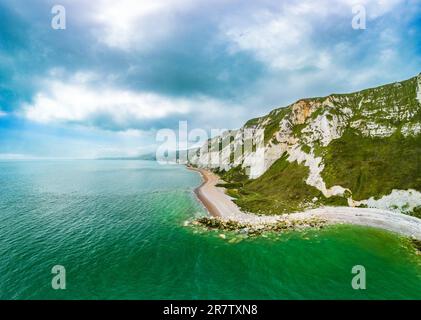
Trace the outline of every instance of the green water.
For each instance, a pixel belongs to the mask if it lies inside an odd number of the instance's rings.
[[[421,260],[406,240],[390,233],[368,228],[344,226],[333,227],[318,231],[294,232],[281,235],[269,234],[264,237],[244,240],[238,243],[228,243],[236,235],[226,234],[227,239],[220,239],[218,232],[209,232],[183,226],[185,220],[205,213],[192,191],[200,182],[199,175],[180,166],[160,166],[152,162],[134,161],[2,161],[0,167],[0,299],[260,299],[295,299],[340,298],[421,299]],[[353,265],[364,265],[367,273],[367,290],[353,290],[351,285]],[[51,286],[51,267],[62,264],[66,269],[66,290],[53,290]]]

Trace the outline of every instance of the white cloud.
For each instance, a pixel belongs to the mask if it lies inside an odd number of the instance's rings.
[[[257,58],[275,68],[286,69],[295,69],[306,65],[311,61],[317,61],[317,57],[314,56],[314,52],[306,50],[306,41],[311,32],[310,26],[307,22],[294,19],[286,16],[273,14],[268,12],[263,12],[256,16],[251,26],[235,26],[227,30],[226,34],[233,44],[233,52],[244,50],[254,52]]]
[[[100,128],[118,130],[122,136],[141,136],[143,128],[149,129],[157,122],[159,127],[169,119],[176,119],[185,120],[194,114],[204,118],[217,118],[222,115],[227,105],[221,101],[205,96],[197,96],[189,98],[170,97],[148,92],[140,92],[116,88],[111,86],[97,86],[95,82],[86,81],[86,77],[78,73],[65,82],[51,79],[44,81],[44,89],[35,95],[32,103],[23,105],[21,113],[28,119],[41,123],[71,123]]]
[[[127,50],[137,47],[147,47],[151,46],[153,42],[161,40],[171,33],[176,24],[175,18],[180,13],[190,9],[197,2],[192,0],[162,0],[158,1],[142,0],[101,0],[92,5],[92,13],[89,17],[90,21],[93,21],[101,26],[98,36],[99,40],[109,46]]]
[[[186,113],[189,107],[183,100],[176,103],[153,94],[145,93],[138,93],[110,88],[102,88],[98,90],[84,86],[59,82],[59,81],[52,82],[48,92],[43,92],[36,94],[33,105],[26,106],[26,115],[29,119],[41,122],[68,121],[69,122],[81,122],[86,120],[93,115],[110,116],[118,123],[124,124],[125,121],[132,120],[142,120],[162,118],[167,116],[172,113]]]
[[[0,111],[0,118],[3,117],[7,116],[7,113],[1,110]]]
[[[229,19],[222,27],[223,31],[232,45],[231,50],[235,52],[240,51],[248,51],[253,53],[257,59],[276,69],[291,70],[299,69],[307,67],[313,67],[324,68],[328,66],[331,60],[329,52],[322,48],[315,50],[312,39],[317,29],[315,24],[323,24],[323,20],[336,8],[333,3],[309,1],[299,1],[285,4],[280,3],[278,8],[274,10],[263,10],[253,13],[251,17],[244,17],[240,20],[231,20],[235,22],[233,24]]]
[[[301,0],[284,3],[279,3],[278,8],[270,10],[261,10],[253,13],[249,16],[244,16],[240,19],[227,19],[221,26],[222,32],[230,42],[232,52],[246,51],[254,54],[256,58],[274,69],[289,70],[294,70],[311,67],[322,69],[331,68],[334,55],[334,45],[330,47],[315,43],[314,39],[320,39],[320,29],[326,24],[336,20],[341,22],[348,21],[350,29],[353,16],[352,11],[353,5],[360,4],[366,7],[368,19],[375,19],[395,9],[404,0],[348,0],[342,1],[323,0],[319,1],[307,0]],[[382,36],[390,41],[393,35],[390,33],[386,33]]]

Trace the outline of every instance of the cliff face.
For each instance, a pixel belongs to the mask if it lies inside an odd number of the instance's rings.
[[[260,196],[275,196],[276,208],[271,208],[270,212],[263,210],[256,210],[262,213],[278,213],[283,209],[282,200],[287,208],[293,211],[325,204],[369,205],[410,212],[419,210],[421,202],[421,75],[408,80],[348,94],[333,94],[327,97],[300,100],[284,108],[275,109],[265,116],[248,121],[241,129],[228,132],[211,140],[199,150],[195,150],[189,159],[192,164],[217,170],[225,180],[232,182],[241,181],[242,185],[231,191],[236,197],[239,204],[246,203],[250,197],[248,188],[253,187],[254,200],[258,200]],[[294,180],[294,175],[290,176],[291,171],[297,171],[296,177],[305,180],[306,196],[297,192],[294,209],[286,205],[288,199],[283,199],[281,194],[268,194],[264,189],[270,189],[272,193],[281,192],[269,187],[271,178],[283,185],[287,179]],[[250,132],[264,132],[261,144],[254,148],[245,148]],[[384,204],[380,198],[388,195],[388,205]],[[390,197],[394,192],[400,196]],[[244,205],[249,211],[254,209]],[[279,162],[287,163],[280,167]],[[259,185],[263,180],[268,183]]]

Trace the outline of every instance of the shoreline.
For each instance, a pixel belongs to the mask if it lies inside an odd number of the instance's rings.
[[[187,166],[188,169],[197,172],[201,175],[203,181],[201,185],[194,190],[197,197],[200,200],[211,216],[227,221],[231,220],[240,223],[261,227],[281,222],[303,221],[310,219],[323,219],[329,224],[349,224],[379,228],[406,236],[421,240],[421,219],[416,218],[411,216],[380,209],[370,208],[336,207],[323,207],[295,213],[269,216],[259,216],[254,214],[242,212],[240,209],[224,191],[224,188],[216,187],[217,183],[221,182],[219,177],[215,174],[207,170],[199,168],[195,168]]]
[[[188,167],[189,170],[198,172],[201,176],[202,180],[203,180],[200,186],[194,189],[194,193],[195,193],[197,197],[202,203],[211,215],[215,217],[222,217],[219,213],[217,209],[210,200],[208,200],[205,194],[202,189],[209,181],[208,175],[203,173],[202,169],[197,169],[192,167]]]

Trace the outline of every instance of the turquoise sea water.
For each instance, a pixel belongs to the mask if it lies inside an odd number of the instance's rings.
[[[153,162],[141,161],[81,161],[0,161],[0,299],[261,299],[318,299],[322,298],[385,299],[421,299],[421,259],[408,244],[406,240],[388,232],[368,228],[345,226],[332,227],[319,231],[292,232],[280,235],[272,234],[235,243],[229,243],[235,235],[227,233],[225,241],[217,233],[184,226],[183,222],[205,212],[192,191],[201,181],[199,175],[180,166],[161,166]],[[51,286],[51,267],[62,264],[66,269],[66,290],[53,290]],[[367,289],[356,291],[351,286],[353,265],[364,265],[367,273]]]

